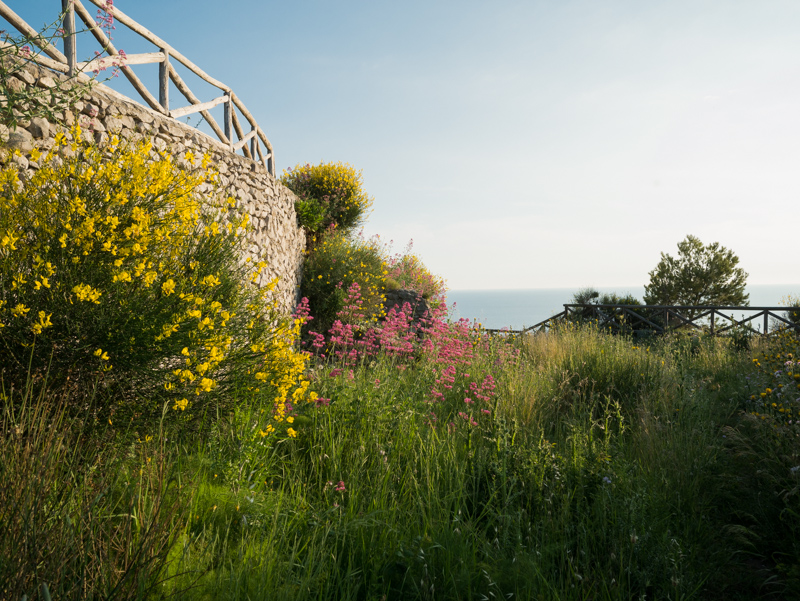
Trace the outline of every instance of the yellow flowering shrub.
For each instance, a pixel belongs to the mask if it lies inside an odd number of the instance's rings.
[[[201,198],[195,188],[214,172],[200,169],[207,177],[181,171],[166,153],[155,154],[148,143],[124,143],[115,137],[102,147],[80,141],[79,129],[67,136],[60,134],[48,156],[36,156],[41,166],[29,181],[22,180],[13,164],[0,172],[0,373],[5,384],[20,386],[30,374],[48,374],[52,386],[54,382],[104,391],[105,409],[147,417],[171,406],[175,416],[198,417],[212,401],[216,407],[233,402],[233,390],[273,388],[277,416],[283,415],[285,403],[299,400],[305,393],[303,356],[293,350],[298,327],[278,316],[272,285],[259,290],[250,282],[266,265],[240,263],[240,249],[246,233],[247,217],[237,214],[227,199]],[[207,160],[186,153],[186,160],[205,168]]]
[[[323,232],[333,226],[343,232],[351,232],[363,223],[374,200],[362,189],[362,174],[349,164],[338,162],[336,163],[321,163],[317,165],[298,165],[285,171],[281,178],[281,182],[299,197],[295,207],[301,225],[313,233]]]

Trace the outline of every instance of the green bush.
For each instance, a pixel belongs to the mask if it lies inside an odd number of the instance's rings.
[[[294,334],[290,324],[282,325],[267,289],[260,291],[248,282],[255,266],[238,263],[247,220],[208,198],[202,200],[194,190],[202,178],[182,172],[165,153],[153,161],[149,144],[124,144],[115,139],[102,149],[90,143],[69,142],[61,133],[48,157],[39,157],[41,165],[30,181],[21,181],[13,164],[0,174],[0,379],[19,389],[30,373],[36,379],[49,372],[51,382],[90,391],[98,384],[108,409],[145,417],[159,414],[166,402],[183,418],[200,416],[210,403],[229,403],[231,389],[280,383],[277,397],[286,397],[292,385],[285,384],[300,379],[304,364],[300,356],[289,356]],[[73,153],[72,157],[55,160],[62,146]],[[186,152],[189,163],[201,160]]]
[[[372,198],[362,189],[362,174],[351,166],[341,163],[321,163],[317,165],[298,165],[285,171],[281,178],[282,183],[297,195],[296,209],[300,224],[313,234],[319,234],[333,227],[348,234],[362,224],[372,203]]]
[[[371,241],[359,237],[351,238],[339,231],[335,231],[323,238],[322,242],[309,254],[304,264],[301,294],[308,299],[311,313],[314,319],[309,325],[309,329],[325,334],[336,318],[337,314],[345,307],[348,291],[354,283],[358,284],[365,314],[377,317],[382,314],[383,309],[386,268],[381,249]]]
[[[411,241],[403,253],[391,254],[388,245],[384,247],[387,266],[387,288],[395,289],[399,288],[413,290],[430,302],[435,308],[445,301],[447,289],[446,282],[443,278],[430,272],[419,256],[411,252],[412,245]]]

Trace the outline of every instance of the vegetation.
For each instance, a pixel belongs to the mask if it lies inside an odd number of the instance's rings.
[[[62,139],[76,159],[41,157],[37,179],[22,182],[12,170],[2,171],[0,213],[0,597],[7,599],[298,599],[792,599],[800,588],[800,338],[786,330],[743,347],[723,337],[672,335],[642,344],[583,324],[566,324],[545,334],[519,338],[486,336],[464,322],[447,322],[445,304],[419,323],[405,306],[376,321],[377,291],[388,268],[381,245],[337,234],[321,237],[315,277],[343,295],[326,333],[320,325],[302,353],[295,343],[314,306],[304,302],[292,322],[275,314],[270,297],[249,285],[252,269],[233,260],[246,222],[226,205],[196,195],[197,180],[179,171],[166,155],[151,161],[146,145],[83,145],[77,130]],[[425,272],[401,260],[397,278]]]
[[[71,108],[90,88],[97,81],[100,71],[95,72],[86,77],[80,71],[70,78],[54,78],[54,85],[50,88],[23,85],[20,75],[28,63],[34,62],[42,53],[41,47],[63,36],[63,32],[59,29],[64,17],[64,12],[50,25],[41,30],[35,38],[24,36],[13,36],[4,31],[0,31],[0,93],[4,101],[0,105],[0,122],[14,130],[21,123],[26,123],[36,117],[43,117],[52,122],[60,122],[63,111]],[[97,20],[107,35],[113,27],[113,16],[103,8],[98,10]],[[114,66],[110,76],[116,78],[118,66]]]
[[[738,267],[739,259],[733,252],[715,242],[707,246],[694,236],[689,235],[686,239],[678,244],[678,258],[662,253],[660,261],[654,270],[649,273],[650,281],[645,288],[644,302],[650,305],[721,305],[742,306],[747,305],[749,296],[745,291],[747,273]],[[688,312],[693,316],[696,312]]]
[[[103,149],[81,140],[78,127],[69,138],[61,133],[47,157],[37,156],[41,165],[30,180],[21,181],[14,164],[0,172],[0,344],[3,353],[0,374],[6,386],[21,391],[28,377],[40,382],[46,375],[55,386],[66,385],[88,398],[100,387],[104,393],[93,401],[103,420],[140,418],[152,421],[166,404],[175,409],[170,418],[190,422],[231,402],[231,391],[241,387],[257,388],[275,381],[284,395],[302,383],[305,360],[293,352],[294,326],[280,320],[270,296],[271,286],[259,292],[249,282],[264,266],[238,263],[248,218],[235,214],[228,199],[200,198],[194,191],[201,179],[182,172],[166,153],[153,160],[149,144],[125,144],[114,138]],[[208,160],[186,153],[185,160],[205,164]],[[73,153],[62,158],[58,151],[66,146]],[[279,415],[284,412],[281,399],[273,410]]]
[[[337,340],[327,362],[315,363],[312,387],[320,394],[313,410],[291,416],[297,436],[266,444],[257,429],[264,399],[240,396],[203,440],[183,437],[166,427],[148,441],[134,442],[122,432],[98,428],[106,442],[102,456],[91,455],[77,423],[76,447],[58,443],[71,428],[47,429],[51,440],[32,425],[60,423],[39,414],[56,403],[53,390],[31,400],[35,411],[3,425],[4,434],[23,429],[28,437],[3,436],[2,470],[20,477],[3,482],[3,495],[26,493],[28,515],[15,519],[15,537],[2,536],[6,549],[21,548],[35,533],[47,546],[86,540],[125,540],[124,550],[105,558],[102,547],[85,545],[67,572],[34,557],[5,553],[30,563],[25,590],[5,575],[0,589],[31,592],[43,581],[54,591],[76,591],[72,574],[85,562],[98,576],[85,586],[117,586],[110,557],[128,561],[139,588],[119,586],[115,598],[250,599],[467,599],[487,597],[532,599],[641,598],[724,599],[792,598],[800,583],[800,531],[794,518],[800,510],[797,379],[800,342],[787,334],[746,354],[733,349],[724,338],[666,338],[646,347],[585,327],[568,326],[545,335],[513,340],[484,337],[462,324],[430,320],[422,337],[395,328],[395,344],[368,348]],[[63,491],[54,503],[33,503],[46,493],[20,462],[20,455],[48,463],[48,491]],[[148,527],[125,536],[129,521],[109,517],[146,502]],[[65,448],[81,450],[70,469],[58,459]],[[101,504],[81,504],[99,485],[107,491]],[[156,474],[174,474],[171,486],[159,486]],[[76,516],[71,527],[57,515]]]
[[[301,293],[308,300],[315,319],[308,327],[320,333],[327,332],[344,306],[348,291],[354,284],[359,288],[364,305],[365,319],[375,320],[383,316],[384,291],[387,265],[380,248],[372,241],[359,236],[348,236],[339,230],[333,230],[324,236],[318,246],[308,253],[303,266],[303,275]]]
[[[280,181],[298,196],[295,206],[300,224],[311,234],[310,240],[334,227],[345,234],[352,234],[364,221],[372,204],[372,200],[362,188],[362,174],[350,165],[342,163],[321,163],[317,165],[298,165],[285,171]]]
[[[387,289],[404,289],[416,291],[433,306],[437,307],[445,301],[447,289],[445,279],[430,272],[419,256],[412,252],[413,241],[411,241],[402,253],[392,253],[390,244],[383,247],[384,254],[387,265],[387,276],[386,285]]]
[[[789,307],[785,314],[786,319],[787,319],[793,323],[800,325],[800,297],[795,297],[791,295],[782,300],[781,304],[784,304]]]
[[[641,302],[634,296],[630,294],[620,295],[614,292],[610,293],[601,293],[592,287],[588,287],[578,290],[573,296],[572,303],[577,304],[590,304],[601,305],[605,304],[622,305],[641,305]]]

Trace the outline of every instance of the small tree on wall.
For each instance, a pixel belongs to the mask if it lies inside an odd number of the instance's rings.
[[[648,305],[729,305],[744,306],[749,304],[749,296],[745,291],[746,282],[748,275],[742,268],[738,267],[739,259],[732,251],[715,242],[706,246],[696,236],[688,235],[678,246],[678,257],[661,252],[661,259],[655,269],[649,273],[650,281],[645,288],[644,302]],[[689,311],[690,316],[698,311]]]

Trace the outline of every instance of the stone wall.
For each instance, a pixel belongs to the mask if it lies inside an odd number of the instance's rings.
[[[230,152],[227,146],[194,128],[164,116],[100,84],[96,84],[71,111],[57,112],[52,123],[41,117],[19,120],[15,131],[0,124],[0,140],[6,149],[18,149],[22,154],[13,157],[7,152],[0,152],[0,162],[15,161],[22,172],[30,175],[39,165],[30,159],[30,151],[35,147],[44,152],[52,147],[56,133],[69,127],[78,119],[85,136],[92,136],[100,143],[112,132],[126,139],[146,137],[151,140],[155,151],[165,150],[175,157],[178,165],[185,169],[196,169],[184,157],[189,149],[195,155],[208,153],[219,174],[219,193],[235,198],[238,209],[248,212],[253,228],[249,236],[245,259],[249,256],[255,261],[265,260],[268,264],[257,283],[262,286],[278,276],[277,292],[281,308],[288,312],[294,308],[298,295],[306,236],[297,222],[294,206],[295,196],[260,165],[249,159]],[[30,63],[7,83],[13,88],[37,87],[43,89],[56,87],[58,80],[65,81],[64,76]],[[198,191],[209,194],[213,187],[205,183]]]

